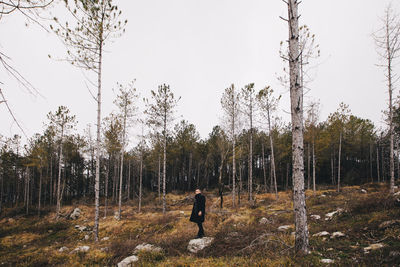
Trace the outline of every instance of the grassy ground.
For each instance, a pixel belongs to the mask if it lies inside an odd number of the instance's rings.
[[[20,215],[14,210],[6,210],[8,216],[0,219],[0,266],[113,266],[124,258],[131,255],[136,245],[145,242],[164,248],[164,253],[149,253],[140,255],[139,266],[325,266],[319,261],[325,258],[334,259],[334,266],[400,266],[400,223],[386,228],[378,227],[383,221],[400,219],[400,209],[395,198],[390,196],[386,186],[374,184],[361,186],[369,193],[362,193],[360,187],[345,187],[339,194],[333,190],[319,190],[314,197],[311,191],[307,191],[307,206],[309,218],[310,246],[312,251],[309,255],[294,255],[293,249],[294,241],[291,228],[286,232],[277,231],[280,225],[293,225],[293,213],[290,193],[280,192],[278,201],[273,194],[260,194],[256,196],[256,204],[250,207],[244,197],[240,208],[232,209],[230,196],[226,196],[224,209],[218,209],[219,199],[211,192],[205,193],[207,197],[207,213],[204,227],[207,235],[216,238],[213,244],[196,255],[189,253],[186,248],[188,243],[196,234],[197,226],[188,221],[193,201],[185,195],[171,194],[167,196],[169,209],[166,215],[162,214],[153,195],[147,195],[142,212],[138,214],[135,200],[123,207],[122,219],[118,221],[113,218],[114,207],[109,208],[109,217],[100,219],[100,238],[110,238],[94,244],[91,231],[79,231],[74,225],[86,226],[90,229],[93,225],[93,206],[78,203],[73,206],[63,207],[63,213],[68,215],[76,206],[82,210],[82,215],[78,220],[63,219],[55,220],[53,212],[48,212],[41,217]],[[312,235],[322,231],[335,232],[339,231],[344,233],[345,237],[323,239]],[[384,247],[366,254],[363,249],[373,243],[383,243]],[[325,214],[336,210],[340,207],[345,211],[329,220],[325,220]],[[90,247],[89,252],[70,253],[75,247],[85,245]],[[270,222],[264,224],[258,223],[263,216]],[[320,220],[310,219],[311,214],[321,216]],[[59,248],[66,246],[70,251],[59,252]],[[90,239],[85,241],[85,235],[89,235]]]

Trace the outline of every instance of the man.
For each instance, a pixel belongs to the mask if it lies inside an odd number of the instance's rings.
[[[195,191],[195,200],[190,218],[191,223],[192,222],[197,223],[199,230],[196,238],[200,238],[204,237],[204,230],[202,224],[204,222],[205,212],[205,197],[201,194],[201,190],[197,188]]]

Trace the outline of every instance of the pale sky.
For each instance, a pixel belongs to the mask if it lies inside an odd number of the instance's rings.
[[[224,89],[234,82],[238,89],[253,81],[257,90],[270,84],[282,97],[279,115],[288,121],[289,94],[276,79],[282,72],[283,64],[278,54],[280,41],[288,39],[287,23],[281,20],[279,16],[287,17],[287,6],[280,0],[128,0],[115,1],[123,12],[123,17],[128,19],[126,33],[106,48],[103,74],[103,118],[115,108],[113,102],[115,95],[111,90],[117,82],[124,83],[136,79],[136,86],[142,97],[148,97],[150,90],[155,90],[159,84],[168,83],[176,96],[181,96],[177,115],[196,125],[201,137],[207,137],[213,127],[221,121],[220,98]],[[325,120],[330,113],[336,110],[340,102],[348,103],[353,114],[371,120],[378,125],[382,125],[382,111],[386,106],[387,94],[382,70],[375,66],[378,60],[371,33],[380,26],[379,18],[389,0],[304,0],[300,6],[300,24],[306,24],[316,36],[321,52],[313,84],[305,102],[311,97],[321,101],[321,119]],[[12,63],[40,92],[44,97],[32,97],[0,68],[0,80],[4,83],[2,87],[16,116],[29,136],[42,131],[47,112],[56,110],[59,105],[66,105],[78,118],[78,130],[81,134],[88,123],[94,125],[96,118],[96,105],[85,86],[85,78],[81,71],[66,63],[49,59],[47,55],[62,57],[66,49],[52,33],[47,33],[36,25],[25,26],[25,19],[16,13],[0,19],[0,50],[12,58]],[[20,132],[7,112],[4,105],[0,104],[0,134],[10,136]]]

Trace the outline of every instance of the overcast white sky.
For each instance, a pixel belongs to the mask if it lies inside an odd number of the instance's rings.
[[[175,95],[183,97],[179,103],[178,114],[196,126],[202,137],[206,137],[221,116],[220,99],[223,90],[233,82],[239,88],[253,81],[258,89],[270,84],[278,93],[283,94],[280,113],[286,120],[290,117],[283,111],[289,111],[289,94],[277,81],[277,74],[281,74],[283,65],[278,53],[280,41],[287,38],[287,24],[278,17],[287,14],[286,5],[280,0],[122,0],[116,1],[128,21],[125,35],[106,48],[108,52],[105,57],[103,83],[103,116],[114,110],[112,89],[117,82],[125,83],[136,78],[136,86],[143,97],[163,83],[169,84]],[[316,36],[321,48],[321,57],[309,97],[320,99],[322,107],[321,119],[325,120],[328,115],[335,110],[342,101],[349,104],[354,115],[369,119],[382,126],[382,113],[387,99],[383,71],[374,65],[378,61],[371,34],[380,24],[379,18],[389,0],[304,0],[300,6],[301,24],[307,24]],[[85,86],[83,74],[71,65],[49,59],[48,54],[61,57],[66,49],[55,36],[34,25],[25,26],[25,19],[14,13],[0,20],[0,50],[10,56],[14,65],[40,92],[44,97],[33,98],[0,68],[0,80],[4,83],[3,88],[10,105],[29,136],[42,130],[48,111],[54,111],[60,105],[66,105],[78,118],[78,129],[81,133],[88,123],[94,124],[96,117],[96,106]],[[20,132],[13,123],[4,106],[0,104],[0,134],[7,136]]]

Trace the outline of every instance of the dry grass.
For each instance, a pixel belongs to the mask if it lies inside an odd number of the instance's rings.
[[[369,194],[362,194],[359,187],[346,187],[339,193],[330,189],[318,191],[315,196],[311,191],[306,191],[308,214],[319,214],[322,220],[309,220],[310,242],[312,253],[303,258],[293,255],[294,238],[290,231],[278,232],[278,226],[293,224],[292,193],[280,192],[277,201],[274,194],[257,194],[255,202],[251,206],[243,195],[240,207],[233,207],[230,193],[224,197],[224,209],[219,209],[219,200],[212,191],[207,193],[207,213],[204,227],[207,235],[215,238],[214,244],[195,255],[190,254],[186,248],[189,240],[193,238],[197,231],[197,226],[189,221],[193,199],[187,195],[167,194],[169,211],[163,216],[156,195],[147,194],[141,214],[137,212],[137,201],[131,201],[123,206],[122,218],[119,222],[113,218],[113,211],[116,207],[110,206],[109,217],[100,219],[100,238],[110,237],[94,244],[91,232],[81,232],[74,228],[76,224],[86,226],[90,229],[93,225],[93,207],[80,202],[62,209],[63,214],[68,215],[76,206],[82,209],[82,215],[78,220],[54,219],[54,213],[49,212],[40,218],[33,216],[26,217],[17,215],[11,221],[7,218],[0,219],[0,262],[7,266],[90,266],[94,265],[111,266],[133,253],[134,248],[141,243],[150,243],[164,248],[164,253],[145,253],[140,256],[139,266],[318,266],[320,258],[332,258],[340,266],[392,266],[400,261],[400,256],[394,256],[393,251],[400,251],[400,225],[393,225],[385,230],[378,227],[384,220],[400,219],[400,211],[394,198],[389,195],[385,185],[367,184],[362,186]],[[346,234],[345,238],[324,240],[311,235],[321,231],[335,232],[340,231]],[[386,243],[383,249],[365,255],[362,248],[378,241]],[[91,249],[86,253],[58,252],[59,247],[66,246],[70,251],[79,245],[88,245]],[[324,221],[324,214],[342,208],[346,211],[329,221]],[[264,225],[258,222],[262,217],[266,217],[270,222]],[[90,240],[85,240],[86,234],[90,234]]]

